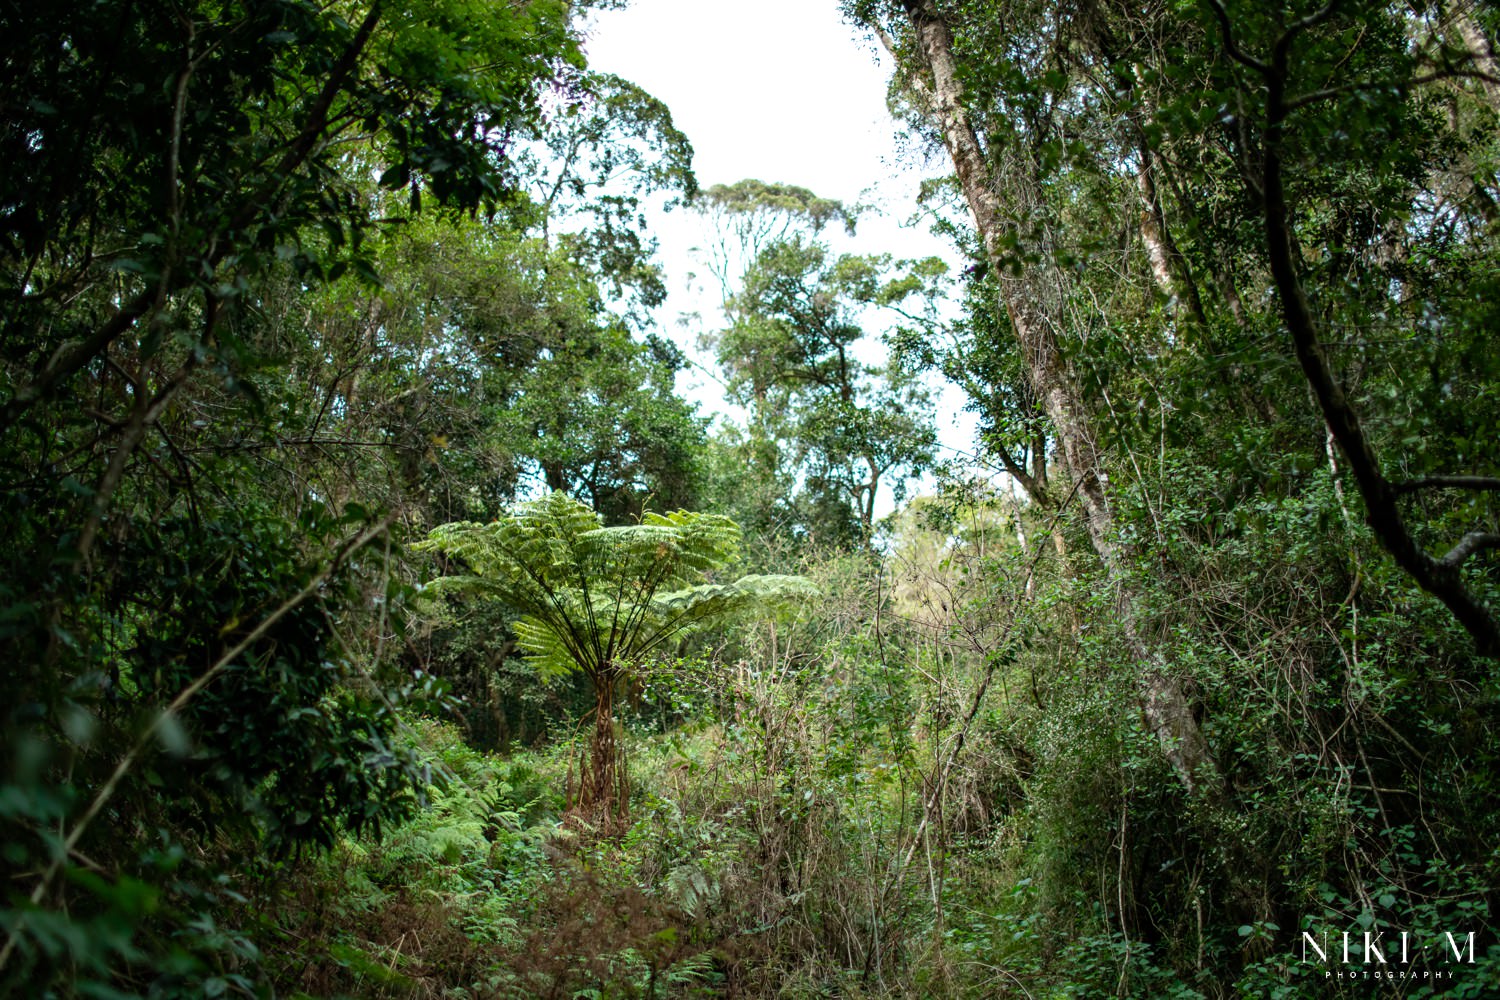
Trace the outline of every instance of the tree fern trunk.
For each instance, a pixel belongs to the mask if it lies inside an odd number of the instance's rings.
[[[628,811],[627,784],[623,760],[616,735],[613,710],[614,694],[619,672],[615,665],[606,663],[594,677],[595,701],[594,726],[586,761],[582,769],[577,807],[581,817],[601,828],[623,823]]]

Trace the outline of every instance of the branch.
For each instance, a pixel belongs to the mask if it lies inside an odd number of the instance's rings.
[[[1220,0],[1206,0],[1220,24],[1226,53],[1237,62],[1264,76],[1270,72],[1270,67],[1265,63],[1243,52],[1235,41],[1231,22],[1227,11]]]
[[[937,104],[932,89],[920,75],[914,72],[902,70],[902,60],[897,41],[878,21],[873,21],[871,26],[884,47],[891,56],[897,67],[896,72],[906,87],[916,98],[929,114]]]
[[[972,698],[968,709],[951,742],[951,746],[940,768],[936,769],[931,785],[931,793],[924,802],[923,817],[913,834],[904,858],[898,862],[893,853],[890,873],[884,885],[892,885],[908,867],[946,787],[949,775],[965,745],[966,737],[983,704],[997,667],[1010,662],[1010,656],[999,654],[1011,641],[1020,617],[1013,616],[1006,625],[995,647],[984,651],[986,667]],[[1073,487],[1057,507],[1047,531],[1054,530],[1076,494],[1083,480],[1075,480]],[[1025,580],[1028,587],[1045,550],[1039,545],[1025,572]]]
[[[1468,489],[1486,491],[1500,491],[1500,478],[1471,475],[1437,475],[1413,479],[1391,484],[1392,490],[1399,495],[1425,489]]]
[[[310,157],[327,125],[331,104],[348,81],[379,20],[381,4],[376,0],[352,40],[333,67],[304,124],[268,180],[242,203],[223,229],[210,238],[210,248],[202,258],[202,267],[212,272],[233,247],[233,241],[213,238],[245,229],[267,205],[273,202],[277,188]],[[14,426],[18,418],[57,388],[58,384],[73,375],[144,316],[159,309],[168,297],[189,284],[191,279],[167,270],[155,282],[117,309],[103,325],[82,340],[62,344],[32,381],[16,390],[0,412],[0,429]]]
[[[1298,34],[1319,24],[1331,17],[1342,0],[1329,0],[1323,7],[1309,15],[1293,23],[1287,30],[1278,44],[1289,44]]]
[[[160,297],[164,297],[166,286],[158,281],[118,308],[110,318],[92,334],[80,341],[71,341],[60,346],[32,381],[18,389],[5,405],[0,422],[6,428],[14,426],[18,418],[53,390],[58,383],[76,372],[155,307]]]
[[[123,425],[122,436],[96,489],[90,507],[89,515],[80,533],[75,556],[78,566],[88,566],[91,550],[113,494],[121,482],[131,455],[144,437],[146,432],[159,418],[176,394],[186,383],[197,364],[196,353],[189,353],[188,357],[177,370],[149,401],[142,393],[128,420]]]
[[[1500,548],[1500,534],[1480,532],[1469,532],[1439,561],[1441,566],[1456,570],[1471,556],[1483,550]]]
[[[209,452],[220,455],[229,453],[276,449],[329,446],[374,448],[379,449],[396,449],[400,447],[395,441],[367,441],[329,437],[323,438],[313,437],[300,439],[280,438],[270,441],[195,446],[186,450],[190,453],[200,453]]]
[[[319,138],[327,127],[332,104],[352,74],[382,15],[380,0],[374,1],[350,43],[330,70],[327,78],[302,127],[263,188],[253,197],[230,222],[228,229],[235,231],[248,225],[263,206],[272,202],[275,191],[315,150]]]
[[[1305,378],[1315,398],[1328,429],[1344,453],[1366,507],[1366,519],[1378,541],[1420,588],[1439,599],[1470,635],[1480,656],[1500,657],[1500,620],[1465,586],[1457,571],[1458,564],[1477,548],[1490,546],[1469,536],[1442,560],[1432,558],[1415,539],[1397,504],[1398,492],[1381,472],[1381,463],[1364,431],[1358,414],[1334,375],[1326,350],[1319,341],[1317,323],[1297,268],[1281,156],[1281,146],[1287,116],[1286,89],[1289,78],[1289,31],[1276,46],[1273,69],[1266,75],[1266,125],[1262,148],[1263,220],[1267,255],[1286,327]]]
[[[1402,90],[1444,80],[1456,78],[1477,79],[1487,83],[1500,84],[1500,77],[1477,70],[1466,70],[1453,68],[1418,75],[1398,84],[1369,81],[1357,81],[1325,88],[1287,99],[1283,104],[1288,111],[1295,110],[1348,93],[1387,87],[1398,87]]]
[[[1035,478],[1025,471],[1005,447],[993,449],[1000,459],[1007,473],[1020,484],[1029,497],[1039,506],[1045,508],[1050,506],[1051,499],[1046,490]]]

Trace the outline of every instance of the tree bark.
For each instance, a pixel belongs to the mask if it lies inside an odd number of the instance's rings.
[[[628,805],[628,789],[615,730],[613,710],[614,692],[620,673],[612,664],[605,663],[594,676],[595,701],[594,726],[589,745],[588,757],[580,771],[580,787],[576,811],[591,824],[607,833],[615,830],[618,824],[623,823]]]
[[[1500,112],[1500,61],[1496,57],[1493,46],[1479,26],[1469,15],[1466,9],[1460,8],[1453,14],[1453,23],[1477,71],[1482,74],[1481,83],[1488,102],[1496,112]]]
[[[1062,463],[1074,482],[1091,541],[1113,587],[1121,628],[1142,669],[1136,693],[1138,707],[1182,785],[1190,793],[1202,791],[1216,795],[1223,782],[1181,683],[1170,673],[1163,658],[1142,633],[1136,596],[1125,572],[1123,555],[1117,543],[1107,492],[1107,480],[1092,423],[1077,382],[1059,350],[1054,325],[1037,286],[1042,266],[1034,266],[1019,278],[1009,278],[1002,211],[984,149],[964,107],[962,88],[954,59],[952,32],[932,0],[902,0],[920,55],[932,77],[918,88],[941,126],[943,138],[981,238],[1015,336],[1024,353],[1033,387],[1052,423]],[[1006,184],[1031,185],[1030,178],[1006,177]]]
[[[1156,181],[1156,156],[1144,139],[1138,145],[1140,164],[1137,173],[1137,183],[1142,199],[1140,230],[1154,276],[1159,287],[1170,299],[1174,307],[1185,308],[1194,321],[1201,324],[1206,320],[1199,292],[1187,265],[1171,236]]]

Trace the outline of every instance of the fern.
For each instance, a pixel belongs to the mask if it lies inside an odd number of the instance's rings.
[[[488,524],[458,522],[437,527],[416,548],[440,552],[468,568],[466,573],[445,576],[429,584],[426,593],[481,596],[501,601],[521,613],[514,630],[520,647],[543,679],[581,670],[593,683],[596,695],[595,736],[581,798],[586,802],[615,798],[625,779],[612,736],[613,691],[616,684],[664,641],[704,624],[813,594],[812,584],[803,577],[748,575],[729,582],[712,582],[710,575],[734,562],[740,554],[741,529],[725,516],[684,511],[646,514],[638,524],[604,528],[597,513],[562,493],[555,493],[517,506],[511,513]]]

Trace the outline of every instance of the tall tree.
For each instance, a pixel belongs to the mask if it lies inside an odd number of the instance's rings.
[[[883,310],[894,311],[899,322],[931,323],[933,285],[947,270],[939,260],[897,262],[883,256],[833,255],[824,245],[795,237],[771,240],[757,253],[726,310],[731,325],[715,338],[715,346],[731,399],[748,410],[751,438],[777,444],[757,453],[785,461],[792,481],[800,480],[808,507],[819,512],[803,528],[844,541],[870,537],[882,488],[890,487],[899,501],[908,480],[931,464],[935,445],[930,398],[916,375],[894,361],[874,366],[867,359],[872,348],[865,327]]]
[[[1050,135],[1028,132],[1026,119],[991,140],[1005,150],[1005,159],[987,147],[972,119],[949,20],[934,0],[902,0],[895,12],[869,4],[853,4],[849,10],[880,34],[902,65],[906,87],[939,129],[971,213],[1011,331],[1021,349],[1031,387],[1053,427],[1058,454],[1083,512],[1091,543],[1110,576],[1121,623],[1140,665],[1138,707],[1185,789],[1216,791],[1223,781],[1181,682],[1142,627],[1139,598],[1125,576],[1129,553],[1121,551],[1108,494],[1106,465],[1092,411],[1063,348],[1067,278],[1057,264],[1040,182],[1041,164],[1038,156]],[[891,13],[899,14],[899,22],[889,23]],[[997,161],[1011,168],[999,171]]]
[[[1459,24],[1465,48],[1458,53],[1409,53],[1403,17],[1341,10],[1334,2],[1297,18],[1295,10],[1280,9],[1273,19],[1238,16],[1218,0],[1209,0],[1221,30],[1224,52],[1238,66],[1237,96],[1251,122],[1245,155],[1252,166],[1243,180],[1260,196],[1266,258],[1280,305],[1281,318],[1330,435],[1343,454],[1365,506],[1367,523],[1387,552],[1421,588],[1441,601],[1469,634],[1479,655],[1500,658],[1500,616],[1464,574],[1465,564],[1484,550],[1500,549],[1500,533],[1471,527],[1439,556],[1430,552],[1403,499],[1433,489],[1500,491],[1500,477],[1447,472],[1415,477],[1391,475],[1330,357],[1325,329],[1342,311],[1336,302],[1315,308],[1297,233],[1295,178],[1288,176],[1311,145],[1323,143],[1331,130],[1330,114],[1353,124],[1362,137],[1417,131],[1403,93],[1417,84],[1474,77],[1491,87],[1493,62],[1473,22],[1461,14]],[[1346,171],[1365,170],[1386,182],[1391,175],[1368,149],[1354,148],[1338,157]],[[1339,30],[1344,23],[1358,23],[1372,17],[1369,35],[1347,44]],[[1356,70],[1345,83],[1328,85],[1334,62]],[[1263,37],[1260,55],[1251,50],[1249,37]],[[1437,66],[1424,73],[1420,63],[1432,60]],[[1357,244],[1360,235],[1350,231],[1346,242]]]
[[[748,266],[769,244],[799,236],[814,238],[832,221],[842,221],[847,232],[854,233],[859,211],[834,199],[823,198],[806,188],[784,183],[746,179],[735,183],[712,185],[694,203],[694,210],[707,222],[710,235],[705,249],[707,266],[719,283],[725,308],[731,308],[736,282]]]
[[[1443,5],[1018,3],[904,2],[852,5],[905,62],[893,99],[919,130],[945,142],[985,266],[967,340],[934,352],[1017,448],[1028,420],[1044,418],[1053,479],[1043,497],[1083,508],[1083,526],[1110,584],[1110,654],[1183,787],[1207,789],[1196,807],[1165,810],[1225,895],[1214,898],[1248,934],[1326,912],[1329,897],[1356,899],[1382,883],[1401,887],[1365,909],[1424,921],[1491,876],[1470,830],[1491,828],[1495,814],[1466,797],[1472,760],[1495,760],[1493,717],[1414,763],[1426,719],[1448,718],[1470,679],[1493,682],[1483,654],[1496,591],[1494,455],[1473,443],[1494,437],[1492,288],[1495,122],[1482,58]],[[1169,879],[1128,869],[1149,855],[1131,777],[1118,795],[1117,933],[1149,941],[1185,898]],[[1320,854],[1318,829],[1301,821],[1302,801],[1357,773],[1337,800],[1349,855]],[[1368,700],[1338,679],[1365,670],[1401,698]],[[1076,844],[1088,824],[1075,812],[1046,836]],[[1098,649],[1097,621],[1073,620],[1079,654]],[[1464,873],[1442,886],[1427,873],[1440,855]],[[1202,743],[1175,738],[1173,718],[1199,732]],[[1151,680],[1154,669],[1168,669],[1176,695]],[[1270,788],[1286,804],[1264,813]],[[1257,568],[1224,575],[1236,559]],[[1196,768],[1191,750],[1215,751]],[[1114,674],[1090,682],[1113,692]]]
[[[223,963],[253,966],[214,930],[211,866],[274,844],[287,851],[330,842],[339,830],[373,828],[410,810],[416,769],[389,743],[403,686],[385,672],[403,593],[380,516],[371,514],[312,454],[385,455],[389,439],[322,441],[317,417],[346,412],[380,389],[347,374],[304,412],[310,378],[361,351],[330,324],[305,341],[308,300],[345,279],[375,284],[374,245],[396,201],[506,216],[518,206],[511,141],[542,126],[541,101],[565,67],[582,64],[568,4],[539,0],[494,9],[464,0],[402,0],[325,4],[288,0],[151,4],[107,1],[81,5],[8,4],[0,12],[0,152],[8,164],[0,183],[0,506],[4,516],[0,643],[19,668],[3,676],[5,791],[26,805],[3,816],[8,885],[0,990],[117,993],[161,974],[198,993]],[[156,850],[192,860],[167,877]]]

